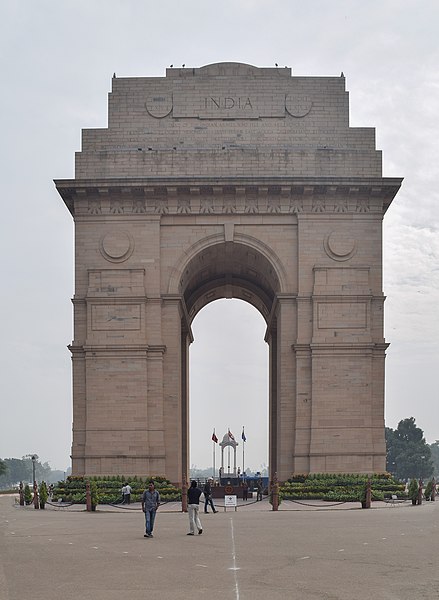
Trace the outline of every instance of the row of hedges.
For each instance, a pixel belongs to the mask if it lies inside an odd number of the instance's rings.
[[[329,501],[351,502],[362,501],[365,495],[366,484],[369,478],[367,475],[351,474],[325,474],[308,475],[300,474],[295,474],[286,482],[280,486],[281,498],[295,500],[313,500],[317,499]],[[382,500],[386,498],[391,498],[394,494],[399,498],[407,498],[405,491],[405,485],[399,481],[394,479],[389,473],[370,475],[372,495],[373,500]]]
[[[305,474],[301,473],[292,475],[288,480],[289,483],[302,483],[306,481],[313,481],[315,480],[327,482],[344,482],[345,484],[362,482],[367,480],[370,477],[371,481],[390,482],[394,482],[396,481],[390,473],[384,472],[386,473],[375,473],[371,475],[354,473],[350,474],[324,473],[319,473]]]
[[[122,498],[121,487],[128,482],[132,489],[131,498],[131,502],[140,502],[143,492],[148,486],[148,481],[153,480],[156,488],[160,492],[161,502],[177,500],[181,499],[181,490],[177,488],[168,480],[163,477],[147,477],[144,479],[137,477],[129,477],[116,476],[112,477],[92,477],[88,478],[91,484],[95,487],[98,498],[98,502],[102,504],[111,504],[120,502]],[[52,500],[56,502],[60,499],[65,502],[85,503],[86,489],[86,480],[84,477],[70,476],[65,481],[61,481],[54,487]]]

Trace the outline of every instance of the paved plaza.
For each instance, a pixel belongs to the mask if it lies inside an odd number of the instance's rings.
[[[157,516],[154,539],[144,539],[144,517],[136,505],[127,510],[104,507],[95,513],[87,513],[77,507],[62,509],[48,508],[44,511],[14,506],[14,497],[0,497],[0,596],[1,600],[74,600],[139,600],[148,597],[165,600],[201,597],[217,600],[301,599],[352,600],[367,598],[378,600],[411,600],[439,598],[439,531],[438,527],[439,503],[425,503],[417,508],[406,503],[393,506],[378,503],[370,510],[361,510],[358,503],[330,507],[319,502],[308,506],[283,501],[280,512],[272,512],[267,501],[238,508],[237,512],[222,509],[216,514],[202,515],[203,534],[188,538],[188,516],[180,512],[177,504],[162,506]]]

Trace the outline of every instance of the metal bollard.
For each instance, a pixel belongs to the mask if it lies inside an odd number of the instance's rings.
[[[417,499],[417,504],[420,505],[422,504],[423,485],[422,479],[420,479],[419,482],[418,494]]]
[[[183,476],[182,491],[182,512],[188,512],[188,508],[187,495],[188,487],[187,482],[186,475]]]
[[[23,484],[20,480],[19,489],[19,494],[20,502],[20,506],[24,506],[25,504],[24,493]]]
[[[275,473],[273,478],[271,487],[272,503],[272,510],[274,511],[278,511],[279,503],[279,485],[277,475],[277,473]]]
[[[91,493],[89,480],[87,480],[86,483],[86,508],[87,512],[91,512],[92,510]]]
[[[39,502],[38,489],[36,481],[34,481],[33,488],[33,492],[34,494],[33,499],[34,507],[35,509],[39,509]]]
[[[366,483],[365,499],[362,503],[362,508],[371,508],[371,481],[370,477],[369,477]]]

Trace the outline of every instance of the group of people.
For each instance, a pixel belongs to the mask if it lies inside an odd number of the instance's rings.
[[[213,502],[212,495],[211,484],[214,480],[210,479],[205,483],[203,491],[198,487],[197,482],[193,480],[188,490],[188,503],[189,531],[187,535],[194,536],[196,531],[199,535],[203,533],[203,529],[199,515],[200,499],[202,493],[204,493],[204,512],[207,514],[209,505],[215,514],[217,511]],[[160,503],[160,494],[155,488],[154,482],[150,481],[147,489],[143,493],[141,502],[143,511],[145,515],[145,538],[152,538],[156,513]]]
[[[131,487],[128,483],[124,483],[124,485],[121,490],[122,494],[122,504],[130,504],[132,488]]]
[[[210,505],[213,513],[217,513],[212,496],[212,488],[213,478],[208,478],[202,491],[194,479],[188,490],[188,502],[189,532],[186,534],[193,537],[197,531],[198,535],[203,534],[203,529],[199,514],[200,510],[200,497],[204,493],[204,513],[208,514]],[[145,532],[144,537],[149,538],[153,537],[154,524],[157,510],[160,504],[160,494],[155,488],[154,482],[150,481],[147,489],[143,493],[141,502],[143,511],[145,515]],[[130,504],[131,488],[127,482],[122,489],[123,499],[123,503]],[[256,487],[257,489],[257,501],[262,500],[262,480],[258,480]],[[243,499],[247,501],[248,495],[248,485],[244,481],[243,490]]]

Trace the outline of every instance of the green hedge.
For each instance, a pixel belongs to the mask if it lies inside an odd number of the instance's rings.
[[[354,474],[326,474],[295,474],[286,482],[280,486],[280,493],[283,499],[300,500],[313,500],[317,499],[329,501],[351,502],[360,501],[364,498],[365,488],[369,475]],[[387,473],[370,475],[372,495],[372,500],[382,500],[386,498],[391,498],[394,494],[399,498],[407,498],[405,491],[405,485]]]
[[[111,476],[97,477],[94,476],[87,479],[91,482],[95,482],[98,493],[99,503],[104,504],[112,504],[121,501],[122,497],[121,488],[127,481],[132,489],[131,498],[132,502],[140,502],[143,492],[148,486],[148,481],[153,480],[156,488],[160,494],[162,502],[181,499],[181,490],[177,488],[168,480],[162,476],[141,478],[137,477]],[[56,502],[61,498],[64,502],[85,503],[86,485],[86,480],[84,477],[70,476],[65,481],[61,481],[54,487],[52,500]]]

